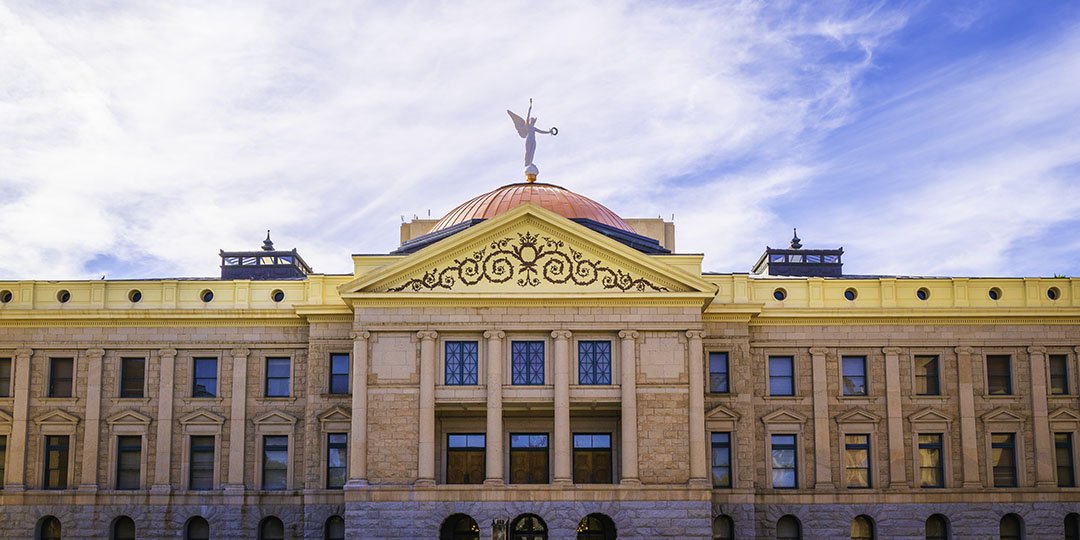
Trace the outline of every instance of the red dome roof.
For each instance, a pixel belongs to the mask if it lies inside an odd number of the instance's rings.
[[[532,203],[570,219],[579,218],[589,219],[612,227],[630,232],[635,232],[623,219],[604,206],[586,197],[556,185],[543,183],[517,183],[503,186],[497,189],[474,198],[460,205],[445,216],[435,225],[431,232],[441,230],[474,219],[487,219],[495,217],[525,203]]]

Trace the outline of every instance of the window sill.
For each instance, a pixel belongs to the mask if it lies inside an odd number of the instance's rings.
[[[222,397],[187,397],[182,399],[184,404],[211,403],[222,403],[226,400]]]
[[[803,396],[797,395],[785,395],[781,396],[771,395],[762,396],[767,400],[786,401],[795,401],[803,399]]]
[[[983,395],[984,399],[995,400],[1006,400],[1004,401],[1013,400],[1020,400],[1024,398],[1024,396],[1015,394],[1011,394],[1009,395]]]
[[[352,393],[323,393],[318,396],[324,399],[327,399],[352,398]]]
[[[133,403],[141,403],[145,404],[150,402],[151,398],[147,397],[135,398],[111,398],[111,402],[114,404]]]
[[[258,401],[263,403],[268,402],[280,402],[291,403],[296,401],[297,397],[293,396],[281,397],[264,397],[266,396],[254,398]]]
[[[74,404],[78,403],[80,400],[80,398],[74,397],[42,397],[37,399],[39,399],[43,402],[48,403],[53,405]]]

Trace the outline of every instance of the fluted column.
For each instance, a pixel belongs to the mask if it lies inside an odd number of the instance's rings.
[[[504,483],[503,474],[503,414],[502,410],[503,356],[503,340],[506,334],[501,331],[486,331],[483,336],[487,341],[487,375],[486,379],[487,401],[486,454],[486,478],[484,483],[490,485],[500,485]]]
[[[158,404],[154,475],[152,491],[158,493],[168,493],[171,489],[170,473],[173,444],[172,436],[173,432],[173,417],[175,358],[178,352],[174,349],[162,349],[158,351],[159,369],[159,386],[157,394]]]
[[[105,351],[101,349],[89,349],[84,353],[87,369],[87,384],[85,416],[85,425],[83,441],[83,465],[81,469],[81,479],[78,487],[79,491],[96,491],[98,487],[97,483],[98,461],[100,457],[101,392],[102,362]]]
[[[17,492],[26,490],[25,468],[27,445],[29,406],[29,396],[32,349],[25,348],[15,350],[15,355],[13,368],[14,374],[14,400],[12,417],[13,421],[8,443],[6,476],[4,488],[6,492]]]
[[[830,489],[834,487],[831,474],[831,440],[829,428],[829,417],[828,406],[829,400],[827,380],[826,356],[829,349],[818,347],[810,348],[812,360],[812,386],[814,421],[815,489]]]
[[[1032,346],[1027,349],[1029,355],[1031,375],[1031,392],[1033,419],[1035,463],[1035,486],[1053,487],[1057,485],[1054,468],[1054,447],[1049,425],[1047,395],[1048,391],[1046,361],[1046,347],[1040,346]]]
[[[244,470],[246,443],[246,411],[247,365],[250,352],[246,347],[231,350],[232,364],[232,386],[230,396],[231,413],[229,422],[230,436],[230,443],[228,457],[228,471],[226,484],[224,488],[227,493],[243,492],[245,488]]]
[[[554,450],[554,484],[567,484],[571,482],[571,440],[569,388],[570,382],[570,353],[569,348],[571,332],[564,330],[552,331],[551,336],[554,340]]]
[[[690,484],[711,485],[708,479],[709,464],[707,460],[704,412],[704,394],[705,390],[704,379],[704,355],[702,341],[706,332],[698,330],[690,330],[685,333],[688,340],[689,400]]]
[[[906,487],[906,465],[902,407],[899,362],[899,355],[903,350],[896,347],[886,347],[882,349],[885,356],[886,380],[886,396],[888,440],[889,486],[894,487]]]
[[[435,486],[435,391],[436,351],[435,347],[437,335],[435,331],[421,331],[416,334],[420,341],[420,374],[418,454],[419,460],[417,486]]]
[[[621,343],[620,351],[621,357],[620,367],[621,375],[621,468],[622,484],[640,484],[638,468],[638,435],[636,393],[636,340],[639,332],[625,330],[618,333]]]
[[[973,348],[963,346],[955,348],[958,366],[958,394],[960,406],[960,415],[962,462],[962,487],[969,488],[981,487],[978,454],[972,368],[972,358]]]
[[[370,333],[365,331],[351,332],[353,341],[352,393],[351,430],[351,447],[348,452],[349,460],[349,479],[346,484],[346,489],[356,489],[368,485],[368,465],[367,461],[368,445],[367,435],[368,391],[368,353]]]

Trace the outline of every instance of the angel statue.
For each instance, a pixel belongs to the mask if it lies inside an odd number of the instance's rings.
[[[536,128],[537,118],[531,117],[532,101],[530,97],[530,104],[525,119],[507,109],[507,112],[512,119],[519,135],[526,140],[525,165],[527,168],[531,165],[535,168],[533,161],[536,146],[535,133],[558,135],[558,129],[554,127],[547,131]]]

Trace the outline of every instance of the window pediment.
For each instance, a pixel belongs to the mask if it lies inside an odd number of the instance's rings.
[[[941,412],[931,408],[925,408],[909,416],[909,421],[914,424],[923,423],[951,423],[953,418]]]
[[[137,411],[128,409],[112,415],[106,419],[106,423],[110,425],[134,425],[145,426],[150,424],[152,420],[150,417]]]
[[[178,420],[183,425],[207,425],[220,426],[224,423],[225,418],[207,410],[201,409],[191,413],[188,415]]]
[[[1003,407],[999,407],[985,414],[981,417],[983,422],[988,425],[993,424],[1004,426],[1018,427],[1024,423],[1023,417]]]
[[[881,417],[861,408],[855,408],[839,415],[835,416],[835,421],[839,424],[849,424],[853,423],[868,424],[876,424],[880,422]]]
[[[1051,423],[1052,429],[1059,430],[1073,430],[1080,429],[1080,414],[1071,410],[1063,408],[1059,408],[1048,415],[1049,422]]]
[[[768,426],[778,427],[783,426],[793,427],[795,426],[802,427],[806,421],[806,417],[798,413],[784,409],[780,409],[762,417],[761,421]]]
[[[741,415],[731,409],[721,405],[717,405],[717,406],[708,411],[705,415],[706,420],[733,421],[738,421],[741,417]]]
[[[68,426],[73,427],[79,423],[79,418],[62,410],[52,410],[40,415],[34,419],[34,423],[38,425]]]
[[[335,406],[321,413],[317,417],[321,423],[334,422],[351,422],[351,413],[345,409],[339,406]]]
[[[289,414],[277,411],[271,411],[253,419],[253,423],[258,426],[267,425],[283,425],[292,426],[296,424],[298,420],[297,418]]]

